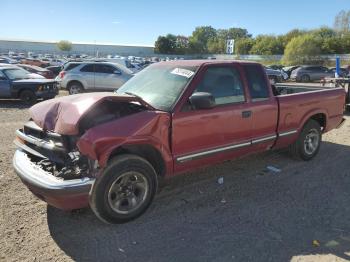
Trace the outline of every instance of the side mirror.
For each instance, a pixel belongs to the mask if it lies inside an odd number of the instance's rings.
[[[8,79],[7,78],[3,76],[0,76],[0,81],[4,81]]]
[[[190,103],[197,109],[210,109],[215,107],[215,100],[212,94],[211,93],[203,92],[196,92],[192,94],[192,95],[189,99]]]
[[[112,73],[119,75],[121,75],[121,72],[118,70],[116,70]]]

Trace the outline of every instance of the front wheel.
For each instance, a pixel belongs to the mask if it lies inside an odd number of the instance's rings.
[[[302,75],[301,78],[301,82],[307,83],[311,81],[310,76],[308,75]]]
[[[24,104],[31,105],[35,104],[37,100],[37,98],[34,92],[30,90],[25,90],[20,93],[20,98]]]
[[[322,139],[322,134],[320,125],[317,121],[313,120],[309,120],[305,125],[299,136],[297,140],[294,144],[291,145],[290,150],[293,156],[299,159],[305,160],[306,161],[310,160],[317,155],[318,151],[319,151]]]
[[[82,92],[83,91],[83,87],[80,83],[76,82],[74,82],[70,84],[68,88],[70,96],[71,95],[78,94]]]
[[[144,159],[135,155],[120,155],[112,160],[95,183],[90,194],[90,206],[99,219],[103,222],[115,224],[127,222],[136,218],[143,214],[148,208],[152,201],[157,189],[157,175],[152,165]]]

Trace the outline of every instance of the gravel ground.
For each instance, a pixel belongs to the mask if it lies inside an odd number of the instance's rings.
[[[15,147],[12,142],[16,128],[21,127],[24,121],[28,119],[27,109],[18,102],[0,100],[0,200],[1,209],[0,224],[0,261],[193,261],[350,261],[350,177],[349,173],[350,139],[350,117],[343,127],[326,134],[319,155],[311,162],[299,162],[291,159],[285,151],[270,152],[224,163],[216,166],[178,177],[168,181],[147,212],[137,220],[126,224],[112,226],[101,223],[89,209],[68,213],[49,207],[31,194],[15,175],[11,163]],[[272,165],[281,169],[279,173],[265,172],[266,165]],[[221,176],[224,180],[223,185],[217,182]]]

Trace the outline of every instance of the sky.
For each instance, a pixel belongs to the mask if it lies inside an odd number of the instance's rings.
[[[51,41],[68,40],[72,42],[105,43],[136,45],[153,45],[158,36],[169,33],[189,36],[196,26],[210,25],[217,29],[222,28],[237,27],[246,28],[252,35],[265,34],[283,34],[294,28],[309,29],[325,26],[333,26],[334,18],[340,10],[350,10],[350,0],[259,0],[218,0],[214,1],[204,0],[200,1],[182,0],[169,1],[165,0],[84,0],[0,0],[1,16],[0,39],[18,39]]]

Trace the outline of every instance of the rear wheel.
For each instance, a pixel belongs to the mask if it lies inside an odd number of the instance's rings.
[[[302,75],[301,78],[301,82],[310,82],[310,80],[311,80],[309,75]]]
[[[28,105],[32,105],[32,104],[36,103],[37,99],[37,98],[34,92],[30,90],[25,90],[20,93],[20,98],[23,102],[24,103]]]
[[[99,219],[105,222],[114,224],[127,222],[136,218],[144,213],[150,205],[157,190],[157,176],[155,170],[149,162],[142,158],[135,155],[122,155],[113,159],[97,180],[94,185],[90,195],[90,206]]]
[[[322,139],[322,136],[320,124],[317,121],[313,120],[309,120],[305,125],[299,136],[297,140],[294,144],[291,145],[290,150],[293,156],[299,159],[305,160],[306,161],[310,160],[317,155],[318,151],[319,151]]]
[[[72,82],[74,83],[69,84],[68,91],[69,89],[69,94],[72,95],[81,93],[83,91],[83,87],[80,83],[76,82]]]

